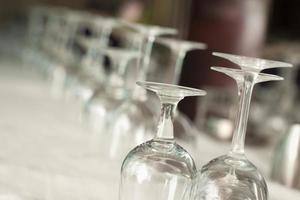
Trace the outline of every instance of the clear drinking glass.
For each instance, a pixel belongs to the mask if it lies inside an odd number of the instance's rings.
[[[165,46],[169,48],[175,59],[174,63],[167,74],[168,76],[166,79],[168,83],[177,84],[178,84],[180,80],[179,80],[185,58],[187,53],[193,50],[203,50],[207,48],[207,45],[203,43],[188,41],[178,39],[170,38],[159,38],[154,42],[156,42]]]
[[[156,42],[168,47],[171,51],[175,60],[171,67],[170,66],[166,73],[167,77],[163,79],[165,83],[179,84],[180,75],[181,73],[185,57],[186,57],[187,53],[193,50],[202,50],[207,48],[206,44],[202,43],[182,40],[171,38],[157,38]],[[187,143],[195,145],[195,131],[193,127],[192,123],[187,116],[179,111],[175,113],[174,122],[174,133],[175,137],[181,139]]]
[[[61,98],[65,93],[65,89],[66,89],[75,82],[77,73],[79,72],[79,67],[78,63],[80,63],[82,55],[82,52],[78,51],[78,48],[76,42],[76,38],[78,34],[89,22],[92,16],[85,12],[76,11],[63,8],[50,8],[49,15],[47,20],[47,24],[45,37],[43,43],[43,47],[48,54],[48,58],[51,62],[52,67],[49,71],[49,75],[51,82],[52,86],[51,90],[54,97]]]
[[[92,132],[106,136],[108,129],[108,124],[111,123],[111,115],[114,110],[124,101],[128,94],[125,76],[128,67],[133,59],[137,59],[139,56],[139,52],[126,49],[112,48],[107,49],[102,52],[107,55],[111,63],[112,68],[103,92],[98,92],[86,103],[84,111],[88,122],[89,127]],[[107,144],[110,145],[110,139],[106,137]],[[103,145],[105,149],[110,149],[105,145]]]
[[[242,69],[234,69],[219,67],[213,67],[211,69],[224,73],[237,81],[238,89],[238,93],[240,97],[234,132],[233,136],[231,149],[228,154],[219,157],[206,164],[197,175],[194,184],[193,195],[193,199],[198,200],[209,200],[213,199],[224,200],[239,200],[243,199],[252,200],[266,200],[268,197],[268,189],[265,181],[263,177],[256,167],[245,157],[244,146],[247,123],[251,98],[253,88],[256,83],[274,80],[282,80],[282,78],[278,76],[262,73],[260,73],[261,70],[269,68],[284,67],[291,67],[291,65],[287,63],[233,55],[221,53],[213,53],[213,55],[227,59],[240,66]]]
[[[57,59],[55,59],[54,54],[54,53],[57,48],[59,43],[57,39],[57,34],[56,30],[60,29],[60,23],[62,18],[63,8],[59,9],[50,7],[42,7],[41,13],[39,14],[42,14],[41,18],[43,18],[44,19],[36,20],[40,22],[39,24],[34,24],[36,23],[32,24],[36,26],[42,26],[41,22],[44,26],[39,28],[43,29],[42,37],[39,41],[40,41],[38,45],[40,49],[35,53],[40,55],[35,55],[35,58],[38,66],[42,68],[47,70],[47,75],[49,75],[51,68]],[[64,33],[63,29],[62,32],[60,33]]]
[[[119,200],[137,200],[144,199],[155,200],[176,199],[180,200],[183,199],[189,190],[190,183],[196,172],[196,166],[190,154],[175,142],[173,131],[173,118],[178,102],[187,96],[195,96],[206,95],[205,91],[173,85],[150,82],[138,82],[137,84],[147,89],[156,93],[161,102],[161,113],[156,136],[152,139],[136,147],[128,154],[123,162],[121,173]]]
[[[73,47],[75,39],[76,34],[84,17],[79,15],[79,13],[76,14],[69,10],[63,9],[59,9],[50,14],[49,20],[49,24],[47,32],[47,38],[45,41],[44,46],[48,53],[51,60],[54,60],[52,69],[50,72],[50,77],[52,85],[52,88],[51,88],[53,96],[57,98],[61,98],[64,94],[65,90],[67,86],[73,83],[75,75],[78,70],[78,64],[80,60],[80,56],[73,51]]]
[[[106,72],[101,58],[103,55],[98,52],[98,58],[92,55],[93,49],[95,45],[91,45],[94,39],[84,38],[79,38],[79,44],[83,46],[87,51],[80,61],[79,72],[77,73],[76,80],[73,85],[70,86],[69,91],[73,97],[74,97],[83,105],[91,98],[97,89],[103,85],[106,79]]]
[[[28,15],[28,21],[26,47],[23,52],[24,59],[29,62],[32,63],[34,62],[34,58],[37,57],[39,58],[40,54],[39,55],[40,46],[41,40],[42,42],[45,26],[45,21],[47,14],[46,9],[42,7],[32,7],[29,12]]]
[[[35,6],[30,8],[28,15],[28,21],[26,41],[22,54],[22,59],[23,65],[38,72],[46,81],[48,77],[47,77],[50,66],[50,62],[45,57],[45,53],[42,48],[42,44],[45,37],[46,30],[47,24],[47,19],[49,16],[49,10],[45,7],[39,6]]]
[[[144,88],[136,87],[131,83],[128,84],[131,85],[128,97],[114,112],[112,116],[112,122],[109,129],[109,134],[112,139],[111,141],[109,155],[111,159],[121,162],[127,152],[135,146],[149,139],[153,135],[155,126],[154,124],[155,114],[153,113],[152,104],[147,101],[147,96]],[[155,38],[162,35],[175,34],[176,30],[164,27],[143,25],[124,22],[124,24],[140,33],[142,37],[142,42],[139,49],[141,57],[138,59],[137,66],[137,70],[131,76],[133,80],[146,80],[147,75],[150,65],[151,52]]]
[[[109,46],[109,42],[113,29],[121,26],[121,23],[117,20],[110,18],[98,17],[94,18],[91,22],[92,28],[96,36],[92,36],[91,38],[81,37],[76,38],[80,44],[81,44],[88,50],[82,58],[80,64],[80,70],[77,75],[75,83],[71,87],[72,92],[80,101],[84,106],[91,97],[92,97],[101,84],[105,84],[106,80],[106,73],[104,67],[104,52]]]

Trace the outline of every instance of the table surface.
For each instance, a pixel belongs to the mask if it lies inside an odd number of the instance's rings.
[[[62,199],[67,200],[98,199],[117,199],[119,166],[108,166],[97,151],[91,152],[89,148],[93,137],[78,120],[79,105],[74,102],[56,100],[51,97],[49,84],[27,66],[22,66],[18,61],[6,60],[0,60],[0,67],[0,178],[0,199]],[[230,144],[219,142],[199,132],[197,140],[197,150],[192,153],[199,168],[211,159],[227,152]],[[272,153],[272,148],[258,148],[246,147],[247,157],[260,169],[264,176],[268,177]],[[270,200],[300,200],[300,191],[293,190],[272,182],[268,181],[270,193]]]

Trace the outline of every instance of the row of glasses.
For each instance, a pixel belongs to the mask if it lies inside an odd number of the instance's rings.
[[[73,75],[72,70],[66,72],[66,68],[75,69],[67,66],[57,64],[53,73],[53,84],[60,95],[66,82],[66,77],[69,73],[72,77],[70,81],[69,85],[75,85],[75,96],[78,94],[83,100],[83,102],[87,102],[93,96],[95,91],[99,94],[104,88],[99,89],[98,83],[101,83],[108,82],[107,80],[103,79],[105,72],[102,65],[103,65],[101,49],[105,49],[108,45],[109,37],[115,27],[119,27],[125,24],[139,33],[142,37],[143,42],[141,43],[140,50],[143,55],[139,61],[141,67],[138,70],[139,77],[146,77],[150,67],[150,60],[153,43],[156,37],[165,34],[173,34],[177,31],[173,29],[154,26],[149,26],[138,24],[123,22],[109,18],[101,17],[94,21],[98,22],[94,27],[100,27],[100,37],[91,39],[92,38],[85,39],[91,44],[85,45],[88,51],[80,61],[82,66],[78,68],[82,71],[80,72],[76,69],[75,77],[78,79],[76,80]],[[49,21],[50,27],[49,35],[51,40],[47,40],[47,45],[54,44],[54,48],[50,50],[55,53],[59,49],[63,58],[68,56],[70,54],[72,46],[70,43],[74,43],[76,32],[78,28],[79,21],[86,17],[91,17],[85,14],[87,13],[72,12],[64,8],[60,9],[55,9],[55,13]],[[144,126],[143,131],[138,131],[136,135],[134,133],[134,145],[144,141],[144,130],[152,130],[146,132],[152,132],[153,127],[154,109],[149,109],[148,102],[146,104],[146,97],[144,89],[132,89],[130,97],[122,103],[126,104],[133,101],[138,107],[142,107],[147,112],[141,112],[145,117],[143,118],[148,118],[149,126]],[[193,48],[204,48],[200,43],[200,47],[195,44],[188,44],[183,41],[177,41],[183,45],[179,45],[181,50],[178,54],[178,58],[176,62],[176,71],[178,71],[183,60],[185,52]],[[140,115],[137,113],[126,113],[128,109],[124,109],[126,114],[131,115],[128,121],[130,126],[135,123],[134,120],[140,117],[135,117],[132,115]],[[120,135],[118,129],[123,126],[123,116],[120,120],[120,125],[110,129],[114,134],[111,135]],[[54,32],[60,28],[64,28],[66,33],[58,36]],[[180,127],[186,127],[190,123],[183,122],[185,123],[175,123],[182,125]],[[67,14],[59,15],[60,11],[67,10]],[[71,20],[64,20],[65,15],[70,16]],[[123,113],[123,109],[118,109],[119,113]],[[99,77],[93,78],[93,77],[96,73]],[[99,79],[102,74],[102,81],[98,81]],[[68,24],[71,24],[70,28],[66,28]],[[88,103],[84,103],[86,108],[88,107]],[[102,121],[100,117],[96,121]],[[59,48],[55,45],[59,43]],[[87,73],[81,72],[83,71],[87,71]],[[146,78],[138,78],[142,80]],[[113,115],[118,117],[118,114]]]
[[[46,31],[47,35],[50,40],[46,40],[47,44],[51,44],[51,49],[47,49],[52,57],[58,53],[60,56],[57,62],[62,63],[63,67],[71,76],[72,84],[77,81],[79,85],[85,82],[80,78],[82,66],[73,73],[72,63],[80,60],[89,66],[89,60],[98,64],[89,69],[85,68],[88,76],[86,80],[90,80],[90,75],[97,73],[97,67],[103,68],[104,54],[110,58],[111,70],[107,79],[102,82],[105,86],[98,90],[94,87],[86,100],[86,115],[91,121],[92,126],[99,132],[100,140],[105,141],[104,151],[110,158],[119,160],[125,156],[123,155],[136,145],[141,144],[129,153],[123,163],[121,173],[120,199],[139,199],[143,198],[152,199],[156,198],[181,199],[267,199],[267,189],[264,179],[253,164],[244,156],[244,141],[252,90],[255,83],[273,80],[281,80],[278,76],[260,73],[262,69],[277,67],[287,67],[291,66],[285,63],[252,58],[219,53],[215,53],[216,56],[225,58],[241,66],[241,69],[213,68],[236,79],[238,85],[240,100],[231,151],[226,155],[215,159],[206,165],[196,174],[196,168],[192,157],[174,141],[174,131],[173,118],[180,115],[176,114],[175,110],[178,102],[186,96],[204,95],[204,91],[179,86],[149,82],[144,82],[155,69],[151,63],[151,54],[154,42],[158,36],[174,34],[176,30],[168,28],[123,22],[105,29],[104,18],[98,21],[102,38],[96,38],[99,42],[94,41],[86,45],[88,52],[84,57],[78,57],[74,52],[74,43],[77,39],[76,35],[82,24],[82,13],[75,12],[64,12],[64,14],[51,16],[50,31]],[[138,52],[124,49],[113,49],[108,47],[109,36],[114,28],[121,26],[126,26],[136,31],[142,37]],[[205,44],[194,44],[183,41],[172,42],[173,39],[162,38],[157,41],[169,47],[176,57],[176,61],[174,65],[174,72],[170,80],[176,85],[185,55],[190,49],[205,49]],[[156,92],[161,100],[162,108],[157,134],[154,139],[144,142],[153,135],[153,124],[155,113],[153,100],[146,93],[145,89]],[[126,68],[131,65],[129,61],[134,58],[138,58],[137,72],[130,76],[142,81],[137,83],[143,87],[134,87],[126,79]],[[65,34],[59,35],[55,32],[61,28]],[[184,132],[189,133],[190,127]]]
[[[91,19],[91,28],[95,33],[91,37],[81,36],[76,38],[79,43],[85,47],[86,52],[81,60],[80,67],[81,71],[77,77],[77,81],[73,86],[73,94],[78,97],[81,102],[84,107],[90,99],[92,97],[99,87],[101,87],[105,85],[107,73],[105,69],[105,54],[102,52],[109,48],[109,43],[111,35],[114,28],[122,26],[119,20],[105,17],[100,17],[98,16]]]
[[[71,88],[75,96],[79,95],[85,105],[85,111],[91,112],[84,116],[94,116],[87,118],[100,122],[104,119],[110,119],[106,115],[100,116],[95,115],[101,106],[104,107],[107,105],[98,105],[106,101],[98,102],[99,96],[106,97],[105,87],[99,88],[97,80],[101,79],[99,76],[106,74],[103,69],[103,52],[107,49],[111,33],[117,27],[122,26],[119,20],[102,17],[95,19],[94,27],[100,27],[100,31],[99,37],[86,39],[90,44],[85,45],[87,48],[87,52],[82,59],[76,59],[83,66],[77,67],[73,59],[78,57],[73,54],[74,43],[82,38],[75,37],[82,23],[86,25],[84,21],[88,21],[90,16],[85,13],[74,11],[64,8],[48,8],[49,14],[46,25],[46,32],[43,46],[48,54],[50,55],[50,59],[57,60],[51,74],[53,85],[52,89],[57,96],[62,96],[64,91]],[[139,61],[142,65],[141,69],[138,69],[138,76],[145,76],[149,67],[151,51],[155,37],[163,34],[176,33],[174,29],[146,26],[139,24],[130,24],[144,37],[140,49],[143,56]],[[144,106],[145,110],[150,110],[142,103],[146,97],[144,94],[140,95],[127,95],[134,96],[134,102],[138,99],[138,105]],[[153,120],[153,114],[149,111],[141,113],[148,118],[150,124]],[[100,123],[97,123],[97,128],[103,132],[107,129],[98,128],[103,127]],[[98,81],[106,84],[112,80],[106,80]],[[94,81],[91,75],[99,74]],[[130,126],[135,123],[130,119],[128,121]],[[61,30],[64,34],[57,34],[57,30]],[[112,74],[117,74],[112,72],[117,68],[111,67]],[[90,110],[90,102],[93,102],[93,105]],[[148,129],[148,127],[143,127],[143,131]],[[117,129],[110,129],[115,133]],[[121,59],[119,58],[114,58],[110,60]],[[140,136],[139,142],[143,141]],[[125,113],[130,115],[132,113]],[[110,98],[109,96],[106,100]],[[111,140],[116,141],[116,139]]]
[[[77,64],[81,62],[82,53],[78,47],[77,38],[83,28],[90,26],[90,21],[96,17],[88,13],[80,11],[76,11],[61,7],[41,7],[43,15],[38,17],[43,18],[43,34],[40,39],[40,50],[42,50],[42,56],[36,56],[37,58],[41,57],[45,62],[48,78],[51,80],[52,86],[51,90],[54,97],[62,97],[66,89],[70,89],[76,82],[76,77],[79,73],[80,69]],[[35,24],[36,26],[40,26],[40,24]]]
[[[63,25],[65,29],[65,33],[63,34],[62,39],[64,43],[60,49],[62,51],[59,53],[61,56],[60,63],[63,63],[56,68],[61,69],[61,66],[65,73],[65,77],[62,85],[60,90],[63,96],[62,97],[68,96],[70,93],[75,96],[77,91],[73,89],[77,82],[80,75],[82,71],[81,61],[82,61],[85,54],[81,48],[77,38],[84,34],[80,32],[86,28],[92,26],[90,23],[91,19],[94,17],[88,13],[76,11],[68,11],[65,13],[63,13]]]
[[[134,88],[128,83],[129,87],[127,88],[126,80],[122,79],[121,75],[124,79],[125,70],[131,57],[137,54],[128,50],[115,50],[110,49],[102,51],[110,58],[112,66],[120,65],[117,72],[113,66],[113,68],[103,92],[97,92],[88,102],[86,109],[86,114],[93,130],[96,131],[96,138],[91,141],[105,141],[102,145],[102,147],[95,147],[101,149],[102,155],[104,157],[109,157],[109,159],[119,162],[127,151],[134,146],[141,143],[153,135],[153,121],[154,115],[151,108],[149,107],[144,89],[138,89]],[[171,33],[175,30],[153,26],[146,26],[138,24],[131,24],[128,26],[139,31],[143,38],[140,49],[140,57],[138,61],[139,64],[137,73],[139,77],[146,78],[148,70],[150,66],[150,58],[153,44],[156,36],[164,33]],[[185,182],[182,189],[185,190]],[[204,48],[202,44],[200,48]],[[121,85],[117,83],[121,81]],[[189,50],[184,49],[185,52]]]
[[[66,71],[71,69],[66,67],[69,65],[72,66],[71,62],[76,62],[77,55],[73,54],[70,50],[72,48],[73,44],[74,35],[80,20],[79,18],[75,18],[73,12],[72,12],[66,8],[56,7],[43,7],[35,9],[40,10],[40,16],[35,16],[41,19],[36,21],[41,21],[43,22],[38,24],[34,23],[32,25],[39,26],[44,32],[38,36],[40,36],[38,46],[39,51],[37,55],[35,55],[36,60],[41,60],[40,67],[46,72],[46,76],[51,79],[54,84],[54,89],[58,88],[59,82],[64,82],[60,80],[66,79]],[[58,29],[60,31],[58,34]],[[76,22],[75,24],[74,19]]]

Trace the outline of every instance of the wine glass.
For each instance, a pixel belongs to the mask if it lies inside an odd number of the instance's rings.
[[[129,93],[128,98],[112,113],[112,122],[109,129],[109,135],[112,137],[109,154],[110,158],[119,162],[123,159],[127,152],[135,146],[149,139],[154,132],[155,127],[154,122],[155,116],[146,95],[145,89],[140,87],[136,87],[131,83],[129,83]],[[138,60],[137,65],[137,70],[131,74],[132,80],[146,80],[148,69],[149,71],[151,52],[155,38],[162,35],[175,34],[176,30],[164,27],[136,24],[124,22],[124,24],[140,33],[142,37],[142,42],[139,49],[141,55]]]
[[[86,53],[82,58],[79,65],[79,71],[77,74],[74,84],[70,86],[69,91],[71,96],[75,97],[82,105],[85,105],[89,99],[93,96],[96,91],[101,88],[105,85],[106,77],[107,73],[103,61],[103,53],[99,53],[99,52],[96,48],[104,49],[109,47],[99,46],[95,47],[99,40],[95,38],[87,38],[81,37],[83,38],[78,39],[78,43],[84,48],[86,49]]]
[[[77,74],[76,79],[74,83],[70,89],[75,97],[77,97],[84,106],[87,102],[94,94],[101,84],[105,84],[106,78],[105,79],[106,73],[104,67],[104,55],[103,50],[109,47],[109,40],[111,35],[114,28],[121,26],[121,23],[117,20],[111,18],[97,17],[92,20],[91,24],[94,31],[95,36],[88,38],[80,36],[76,38],[79,44],[85,47],[87,50],[86,54],[82,58],[80,64],[80,70]]]
[[[29,62],[29,64],[35,64],[35,59],[33,58],[40,58],[39,49],[40,51],[40,43],[43,37],[44,30],[45,26],[45,22],[44,21],[46,17],[46,9],[42,7],[33,7],[29,9],[28,17],[28,21],[26,41],[26,46],[23,52],[23,58],[25,63]]]
[[[71,83],[74,79],[74,75],[78,69],[77,64],[80,59],[78,55],[73,52],[73,48],[75,36],[82,22],[80,18],[78,12],[76,15],[71,11],[67,9],[55,9],[51,11],[47,24],[47,33],[46,38],[43,45],[49,55],[49,59],[53,61],[53,66],[49,74],[52,86],[51,87],[51,91],[54,97],[58,98],[62,97],[65,91],[67,85]]]
[[[157,130],[156,135],[153,139],[143,143],[130,151],[123,162],[121,170],[121,175],[119,199],[124,200],[155,199],[160,200],[167,199],[178,200],[183,199],[189,189],[190,182],[196,173],[196,167],[194,161],[187,151],[177,144],[174,138],[173,127],[173,118],[178,102],[187,96],[197,96],[204,95],[207,93],[201,90],[174,85],[151,82],[137,82],[137,84],[147,89],[156,93],[161,102],[161,113]]]
[[[193,50],[202,50],[207,48],[206,44],[202,43],[182,40],[178,39],[170,38],[159,38],[155,41],[158,43],[168,47],[171,51],[175,58],[175,62],[169,69],[166,73],[167,77],[163,79],[173,84],[179,84],[179,80],[185,58],[187,53]],[[191,143],[195,145],[195,132],[192,123],[187,116],[179,111],[175,113],[174,122],[174,133],[175,137],[182,139],[187,143],[191,144]]]
[[[196,200],[208,200],[215,199],[226,200],[224,199],[237,200],[245,199],[250,200],[266,200],[268,197],[268,189],[265,181],[263,177],[256,167],[247,159],[244,150],[244,146],[247,123],[249,111],[252,92],[255,83],[278,80],[282,80],[282,78],[278,76],[262,73],[260,73],[261,70],[269,68],[284,67],[289,67],[293,66],[287,63],[260,59],[221,53],[213,53],[213,55],[227,59],[240,66],[242,69],[233,69],[221,67],[212,67],[213,70],[224,73],[237,81],[238,93],[240,97],[239,104],[231,148],[228,154],[224,155],[212,160],[201,169],[195,180],[193,192],[193,198]]]
[[[124,21],[123,24],[133,29],[143,36],[140,48],[141,54],[143,57],[139,60],[139,64],[138,64],[140,68],[138,77],[141,78],[138,80],[146,80],[146,77],[152,69],[151,70],[150,64],[151,58],[151,54],[154,42],[156,38],[156,37],[164,35],[173,35],[177,34],[177,30],[172,28],[163,27],[152,25],[147,25],[135,23],[128,22]]]
[[[90,129],[95,133],[100,134],[103,136],[107,135],[107,131],[111,116],[112,111],[116,109],[124,100],[128,96],[127,86],[125,78],[125,74],[128,66],[130,66],[132,60],[139,58],[139,52],[126,49],[116,48],[109,48],[103,51],[103,53],[108,56],[109,60],[110,60],[112,69],[105,86],[103,92],[98,92],[86,103],[85,108],[85,113]],[[108,137],[106,140],[109,145],[110,143]],[[103,145],[105,149],[110,149],[104,145]]]
[[[170,67],[170,73],[167,73],[168,77],[165,79],[169,82],[173,84],[178,84],[184,61],[185,58],[187,53],[193,50],[203,50],[207,48],[207,45],[203,43],[197,42],[187,41],[178,39],[170,38],[158,38],[155,42],[163,45],[169,48],[175,59],[174,67]]]
[[[29,25],[28,36],[30,48],[34,51],[32,52],[25,50],[25,57],[28,52],[30,54],[28,58],[31,66],[32,65],[38,66],[43,75],[48,79],[49,72],[54,63],[54,59],[52,59],[52,48],[58,44],[53,38],[53,29],[58,23],[61,14],[58,14],[60,10],[55,8],[42,6],[44,7],[36,7],[32,8],[29,20]]]

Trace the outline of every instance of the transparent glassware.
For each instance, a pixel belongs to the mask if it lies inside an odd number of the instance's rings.
[[[92,97],[97,90],[105,85],[106,78],[107,74],[104,66],[103,59],[104,55],[98,51],[99,47],[102,51],[109,47],[105,46],[99,46],[99,39],[93,38],[85,38],[81,37],[83,38],[78,39],[78,43],[86,49],[86,53],[82,58],[79,65],[79,69],[80,68],[73,85],[70,85],[69,89],[72,96],[73,96],[83,105]]]
[[[85,47],[87,51],[81,60],[79,73],[77,75],[75,83],[71,87],[72,92],[79,100],[84,106],[91,97],[92,97],[98,88],[101,87],[100,84],[105,84],[106,80],[106,73],[104,67],[104,55],[103,51],[109,47],[109,42],[113,29],[121,26],[121,23],[117,20],[110,18],[97,17],[97,18],[92,20],[91,25],[93,26],[90,28],[94,29],[95,35],[90,38],[82,37],[77,37],[76,40]]]
[[[81,54],[76,48],[76,36],[82,27],[86,25],[89,20],[90,22],[91,15],[87,13],[83,12],[75,11],[64,8],[54,8],[50,7],[48,13],[46,31],[42,46],[47,54],[48,59],[51,63],[51,67],[49,71],[49,77],[51,81],[52,87],[51,89],[53,96],[58,98],[63,97],[65,90],[70,83],[73,83],[75,77],[79,70],[78,65],[81,59]]]
[[[28,16],[27,31],[26,40],[26,44],[25,48],[22,53],[23,53],[22,57],[24,64],[27,64],[34,65],[34,67],[37,67],[37,62],[35,62],[35,59],[39,59],[41,57],[40,52],[40,44],[43,38],[44,31],[45,27],[45,20],[47,15],[45,11],[46,11],[45,8],[41,7],[31,7],[29,11]],[[38,70],[39,70],[44,66],[39,66]]]
[[[116,48],[108,48],[102,52],[107,55],[111,63],[112,68],[103,92],[94,93],[96,94],[88,101],[87,101],[85,106],[84,113],[86,119],[88,123],[88,126],[92,132],[105,136],[107,135],[108,125],[110,123],[111,117],[112,112],[127,98],[128,92],[127,84],[125,79],[125,75],[127,71],[127,67],[132,66],[131,64],[133,60],[139,58],[139,52],[126,49]],[[110,139],[106,138],[105,140],[110,146]],[[105,151],[110,148],[103,144]]]
[[[110,145],[110,150],[109,154],[110,158],[120,163],[128,151],[137,145],[151,138],[154,132],[155,127],[154,122],[155,118],[155,114],[153,111],[152,105],[148,99],[145,89],[140,87],[135,87],[133,80],[146,80],[148,70],[150,66],[151,52],[155,38],[162,35],[175,34],[176,30],[164,27],[143,25],[124,22],[124,25],[137,31],[142,37],[142,38],[139,50],[141,56],[138,60],[136,70],[131,73],[129,80],[129,93],[128,97],[114,112],[112,116],[113,120],[109,127],[109,134],[112,139],[112,143]]]
[[[51,68],[55,63],[56,65],[55,59],[56,61],[54,54],[55,50],[59,47],[59,43],[56,30],[60,29],[60,24],[62,20],[63,10],[62,8],[60,9],[49,7],[43,7],[42,9],[44,25],[42,28],[43,30],[42,38],[40,39],[39,46],[39,56],[35,56],[37,59],[37,64],[41,67],[45,69],[43,70],[47,69],[47,75],[49,75]],[[64,33],[63,29],[62,31],[61,29],[62,33]],[[40,25],[35,25],[38,26]]]
[[[83,52],[79,51],[77,45],[77,38],[81,30],[87,26],[91,19],[91,15],[85,12],[79,11],[70,11],[66,13],[65,21],[66,27],[66,35],[63,35],[67,38],[63,39],[65,43],[61,49],[61,53],[60,53],[62,56],[61,61],[63,64],[66,70],[67,74],[65,82],[64,91],[66,94],[77,82],[77,78],[81,71],[81,66],[80,64],[84,56]]]
[[[264,200],[268,199],[268,190],[267,185],[263,177],[259,171],[247,158],[244,151],[244,147],[246,130],[252,92],[253,88],[256,83],[282,79],[281,77],[264,73],[260,73],[261,70],[269,68],[284,67],[291,67],[291,65],[287,63],[247,57],[221,53],[213,53],[213,55],[230,60],[240,66],[242,69],[233,69],[221,67],[212,67],[213,70],[224,73],[232,78],[236,80],[238,88],[239,102],[231,148],[228,154],[216,158],[211,161],[202,168],[195,179],[192,196],[194,200],[209,200],[213,199],[226,200],[239,200],[243,199],[252,200]]]
[[[298,90],[296,81],[297,81],[298,68],[300,59],[299,52],[300,48],[298,44],[291,42],[281,41],[283,42],[278,42],[268,45],[263,54],[270,59],[274,59],[279,58],[294,65],[294,66],[291,70],[279,69],[275,73],[281,76],[285,79],[285,81],[272,85],[264,85],[258,88],[252,102],[252,108],[249,117],[248,129],[251,134],[248,140],[256,145],[275,145],[279,137],[278,136],[287,132],[291,122],[293,122],[293,114],[299,113],[291,111],[295,109],[295,102]],[[264,95],[267,90],[270,95]]]
[[[173,35],[177,34],[177,30],[172,28],[163,27],[151,25],[147,25],[135,23],[125,22],[124,20],[123,24],[134,30],[139,33],[143,37],[140,48],[141,54],[143,56],[139,61],[139,67],[142,69],[139,69],[139,73],[138,77],[141,78],[138,80],[146,80],[146,78],[149,73],[152,69],[150,64],[151,58],[151,54],[153,46],[155,40],[158,36],[167,35]]]
[[[59,9],[52,12],[49,18],[47,34],[46,39],[43,45],[49,55],[49,59],[53,61],[53,66],[49,74],[52,86],[51,91],[55,98],[59,98],[63,97],[66,88],[68,84],[72,83],[75,75],[78,70],[77,64],[80,59],[78,55],[73,52],[74,38],[81,22],[81,18],[79,16],[75,17],[73,12],[68,10],[63,9]]]
[[[62,48],[66,42],[62,36],[63,35],[67,34],[67,29],[64,25],[64,19],[67,9],[63,8],[49,7],[43,7],[44,21],[44,29],[41,41],[39,45],[39,56],[35,56],[38,67],[39,65],[43,70],[48,81],[49,79],[51,86],[51,92],[54,98],[62,96],[61,90],[63,83],[63,81],[66,77],[66,70],[62,62],[63,55],[60,53]]]
[[[182,40],[171,38],[157,38],[156,42],[168,47],[170,49],[175,61],[166,73],[167,77],[163,79],[167,81],[166,83],[179,84],[180,75],[181,73],[185,57],[186,57],[187,53],[193,50],[202,50],[207,48],[206,44],[202,43]],[[194,129],[192,123],[187,116],[179,111],[175,113],[174,122],[174,133],[175,137],[181,139],[187,143],[195,145],[195,137],[196,137]],[[194,149],[196,148],[191,148]]]
[[[233,123],[235,115],[236,106],[237,98],[234,94],[234,92],[231,88],[209,87],[205,87],[205,90],[210,92],[209,93],[203,101],[199,100],[197,106],[197,114],[195,118],[195,123],[198,129],[202,132],[211,136],[218,140],[223,141],[230,141],[232,137],[234,127],[234,123]]]
[[[184,199],[188,193],[190,184],[196,173],[196,167],[192,158],[188,152],[175,142],[173,130],[173,118],[178,102],[187,96],[195,96],[206,95],[205,91],[173,85],[150,82],[137,82],[137,84],[147,89],[156,93],[161,102],[161,113],[157,130],[156,136],[152,139],[139,145],[129,152],[124,161],[121,170],[121,175],[119,199],[124,200],[153,199],[160,200],[166,199],[179,200]]]
[[[203,50],[207,48],[207,45],[203,43],[188,41],[178,39],[170,38],[158,38],[155,42],[159,43],[169,48],[175,59],[174,66],[170,67],[170,73],[168,73],[167,81],[173,84],[178,84],[184,61],[185,57],[186,57],[187,53],[193,50]]]

